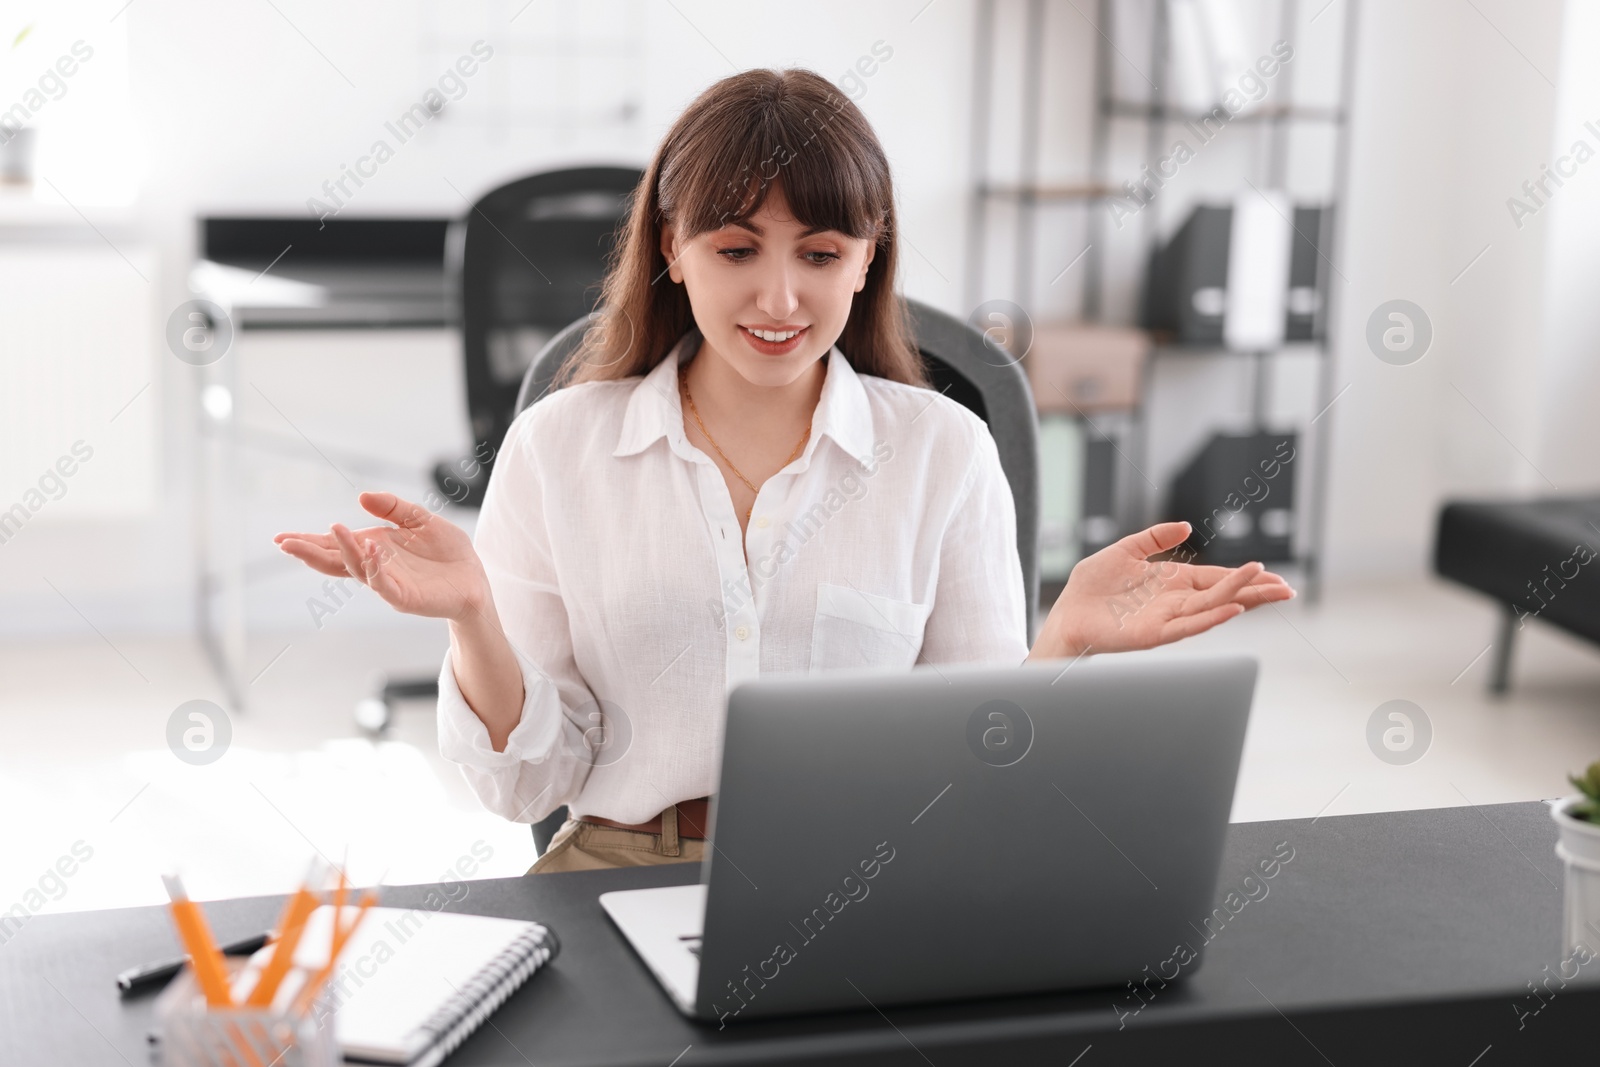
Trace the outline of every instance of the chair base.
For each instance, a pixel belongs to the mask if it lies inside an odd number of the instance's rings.
[[[438,678],[429,678],[395,679],[385,678],[377,695],[359,701],[354,710],[354,719],[359,729],[366,735],[376,738],[386,736],[393,726],[396,703],[401,700],[412,699],[438,699]]]

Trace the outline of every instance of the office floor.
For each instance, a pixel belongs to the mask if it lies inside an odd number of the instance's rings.
[[[474,875],[517,875],[535,858],[528,830],[481,812],[455,769],[437,757],[430,706],[416,703],[402,711],[393,739],[373,744],[355,732],[350,711],[377,669],[428,670],[443,655],[443,629],[424,625],[365,630],[329,628],[311,642],[299,642],[251,686],[256,706],[233,717],[228,753],[212,765],[192,766],[176,759],[165,743],[168,718],[184,700],[219,696],[195,642],[179,637],[89,635],[79,642],[9,643],[0,651],[1,805],[7,830],[0,854],[0,914],[20,903],[36,913],[159,902],[159,872],[176,867],[199,898],[278,892],[290,887],[314,852],[348,861],[355,878],[399,883],[435,881],[481,841],[493,854]],[[1484,693],[1494,615],[1481,600],[1436,582],[1333,589],[1321,605],[1260,609],[1184,645],[1188,650],[1253,650],[1264,663],[1233,811],[1235,822],[1534,799],[1569,793],[1564,774],[1600,757],[1600,649],[1535,624],[1521,635],[1511,696],[1497,701]],[[1404,766],[1382,762],[1367,744],[1368,721],[1377,707],[1395,698],[1412,701],[1432,725],[1426,756]],[[80,842],[93,854],[65,879],[49,871]],[[262,635],[251,661],[266,664],[286,641]]]

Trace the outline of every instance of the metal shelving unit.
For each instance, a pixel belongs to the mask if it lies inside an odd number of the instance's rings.
[[[1111,77],[1117,12],[1133,6],[1128,0],[1098,0],[1096,20],[1093,114],[1084,177],[1067,181],[1042,181],[1039,174],[1047,5],[1046,0],[1023,0],[1022,109],[1016,181],[1003,183],[990,180],[998,0],[979,0],[975,38],[972,155],[973,186],[967,220],[966,302],[974,308],[986,297],[987,239],[992,207],[1009,204],[1014,210],[1014,300],[1025,309],[1033,305],[1036,233],[1042,209],[1085,211],[1086,246],[1080,279],[1082,317],[1085,322],[1104,321],[1107,204],[1122,193],[1110,174],[1113,127],[1118,124],[1144,124],[1142,165],[1154,165],[1174,124],[1199,121],[1207,114],[1171,104],[1164,89],[1171,76],[1168,0],[1149,0],[1143,5],[1149,15],[1148,68],[1160,83],[1146,102],[1118,97]],[[1301,484],[1296,507],[1306,509],[1296,552],[1306,595],[1314,600],[1319,593],[1326,507],[1328,423],[1320,417],[1333,402],[1331,253],[1338,206],[1344,202],[1348,168],[1348,121],[1359,0],[1344,0],[1337,106],[1264,105],[1229,118],[1229,125],[1266,126],[1270,147],[1265,177],[1266,188],[1282,188],[1288,175],[1289,130],[1300,124],[1327,125],[1335,134],[1330,194],[1323,205],[1316,289],[1324,297],[1310,344],[1318,360],[1315,412],[1306,428],[1313,434],[1311,471]],[[1147,453],[1150,373],[1146,373],[1141,400],[1120,425],[1127,448],[1141,458]],[[1286,347],[1238,354],[1253,361],[1253,416],[1258,426],[1265,418],[1267,373],[1272,359]],[[1145,265],[1161,240],[1156,211],[1140,210],[1138,237]],[[1297,24],[1298,0],[1278,0],[1278,20],[1283,40]],[[1293,100],[1292,67],[1286,64],[1276,88],[1282,99]],[[1193,348],[1157,344],[1151,360],[1195,352]]]

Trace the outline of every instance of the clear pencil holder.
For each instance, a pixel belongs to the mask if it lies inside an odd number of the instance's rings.
[[[326,985],[303,1012],[241,1006],[215,1009],[209,1007],[189,967],[184,967],[158,999],[155,1006],[160,1034],[161,1062],[172,1067],[338,1067],[342,1062],[337,1043],[333,1003]]]

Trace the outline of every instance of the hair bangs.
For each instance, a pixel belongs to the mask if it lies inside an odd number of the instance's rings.
[[[761,211],[774,186],[781,186],[792,216],[806,228],[836,231],[857,239],[876,239],[891,204],[887,168],[873,168],[853,141],[831,128],[842,107],[813,107],[816,101],[775,94],[733,115],[710,143],[688,147],[680,160],[696,159],[699,163],[686,173],[663,176],[662,210],[689,237],[748,220]]]

